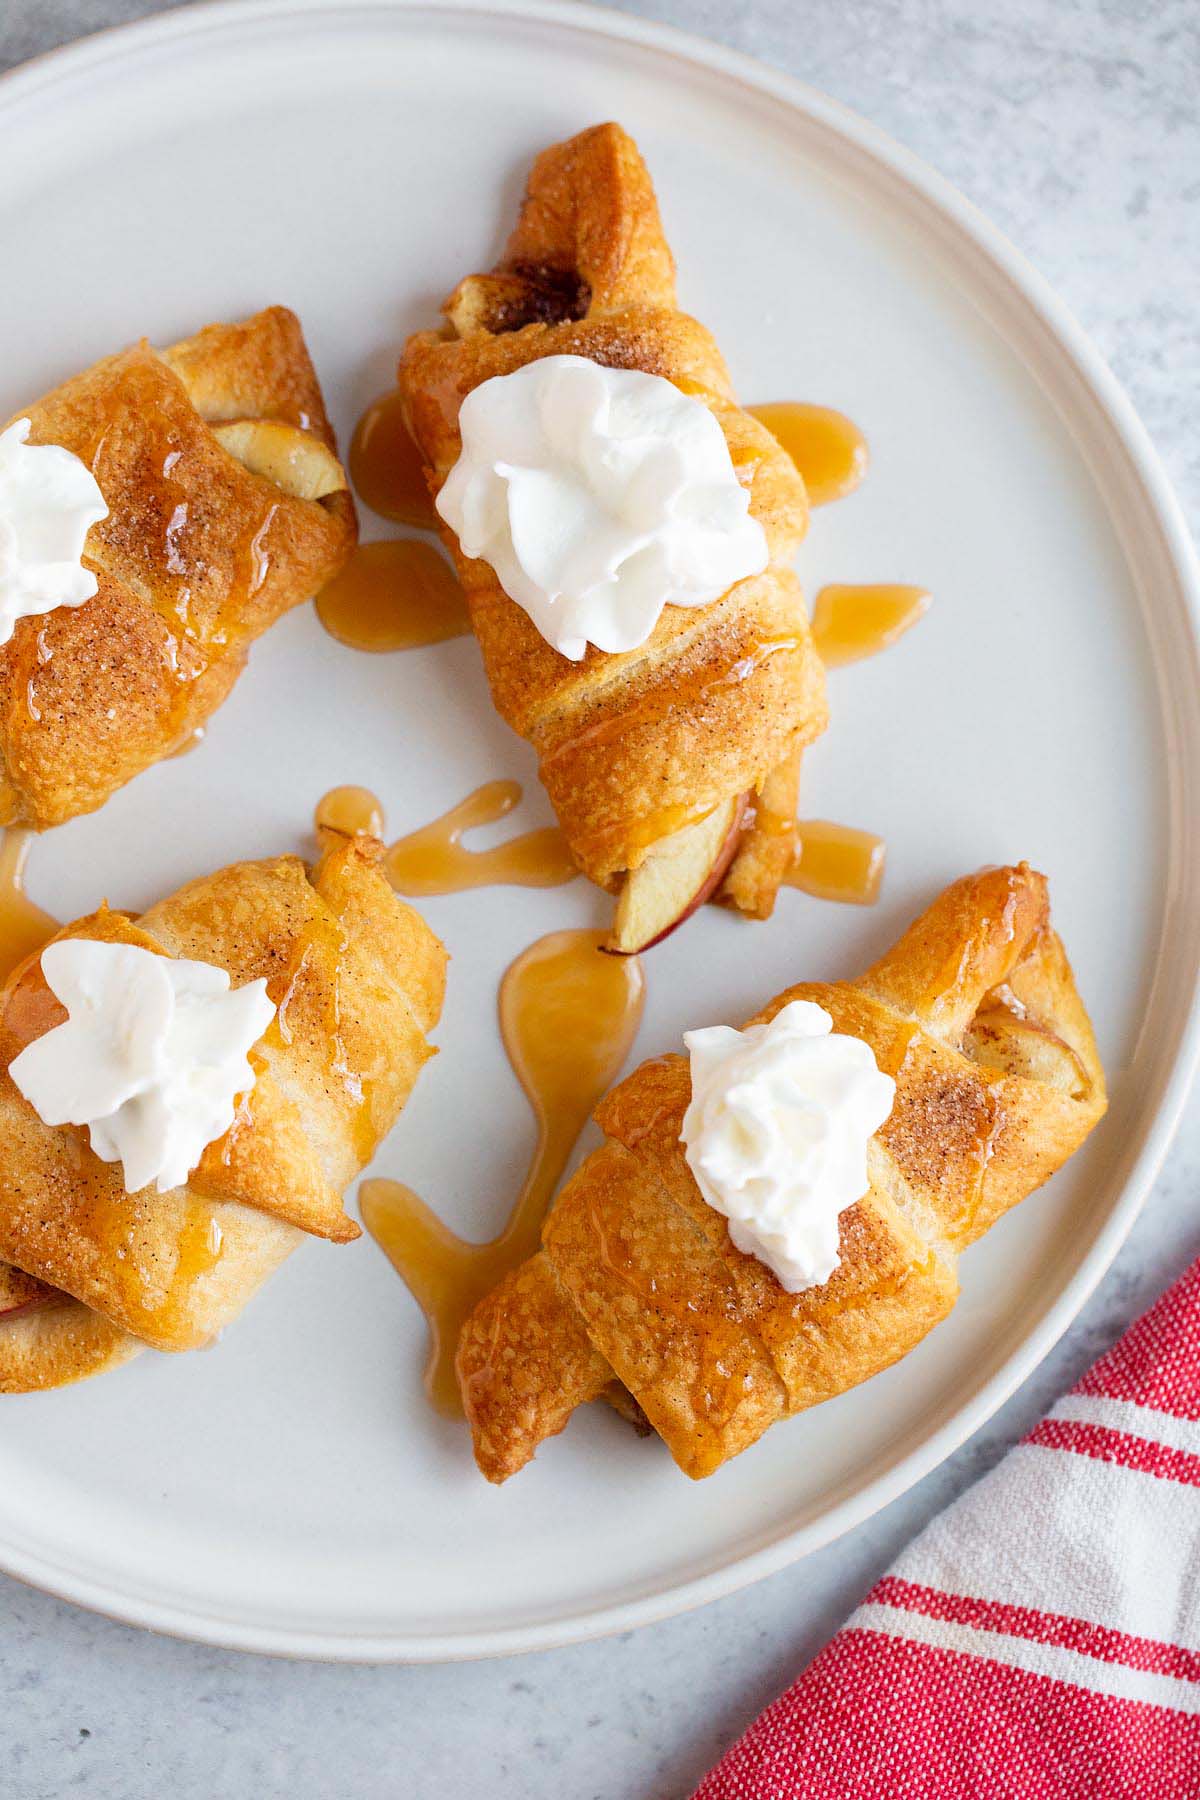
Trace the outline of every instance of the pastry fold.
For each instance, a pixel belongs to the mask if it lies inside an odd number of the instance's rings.
[[[129,1360],[145,1346],[109,1319],[63,1293],[5,1264],[0,1264],[0,1394],[41,1391],[66,1385],[113,1368]]]
[[[109,512],[88,534],[82,562],[97,576],[98,592],[83,605],[21,620],[0,652],[0,821],[46,828],[95,809],[138,772],[184,746],[227,696],[254,640],[285,612],[313,594],[342,566],[358,535],[355,510],[299,322],[294,314],[276,306],[238,324],[217,324],[160,353],[144,342],[97,364],[15,415],[32,420],[31,443],[65,446],[93,470]]]
[[[611,889],[680,832],[736,798],[747,797],[742,837],[724,892],[743,910],[766,917],[790,858],[799,751],[823,731],[827,717],[824,676],[791,560],[807,526],[807,501],[801,476],[771,434],[737,404],[728,371],[710,333],[676,306],[673,264],[648,173],[632,139],[608,123],[545,151],[534,164],[518,223],[495,271],[466,278],[444,304],[445,328],[410,338],[398,370],[407,416],[435,496],[460,454],[460,404],[477,384],[546,356],[568,354],[664,377],[711,408],[769,543],[770,566],[701,609],[667,606],[647,643],[628,653],[606,654],[591,647],[578,664],[560,656],[503,590],[486,561],[464,559],[452,532],[443,531],[462,578],[495,704],[506,721],[537,750],[541,775],[574,857],[587,876]],[[755,805],[773,774],[784,804],[793,803],[785,834]]]
[[[1106,1110],[1105,1081],[1090,1024],[1051,921],[1045,879],[1023,864],[965,878],[946,890],[880,961],[853,982],[801,984],[776,997],[752,1024],[767,1020],[791,1000],[813,1000],[831,1013],[836,1031],[862,1037],[896,1085],[894,1110],[868,1146],[869,1191],[840,1217],[840,1264],[828,1283],[789,1295],[763,1262],[733,1247],[725,1219],[703,1201],[686,1161],[679,1134],[690,1097],[689,1063],[680,1055],[645,1063],[602,1101],[594,1116],[607,1137],[568,1183],[545,1222],[542,1250],[483,1299],[462,1330],[457,1367],[479,1467],[495,1483],[520,1470],[544,1438],[561,1430],[573,1409],[619,1379],[689,1477],[705,1477],[781,1419],[848,1389],[904,1356],[955,1304],[957,1255],[1065,1162]]]
[[[164,1350],[194,1349],[220,1332],[306,1233],[343,1243],[360,1234],[343,1210],[342,1193],[397,1117],[432,1049],[426,1040],[441,1011],[446,951],[416,913],[396,897],[378,867],[383,847],[371,839],[339,840],[310,872],[295,856],[237,865],[191,883],[136,919],[105,908],[59,934],[120,942],[224,967],[236,988],[262,976],[278,1014],[250,1055],[257,1077],[225,1135],[208,1146],[187,1184],[166,1194],[125,1191],[121,1168],[96,1158],[82,1129],[46,1127],[7,1072],[19,1049],[67,1016],[46,985],[36,956],[16,970],[0,997],[0,1128],[7,1151],[0,1172],[0,1258],[35,1279],[30,1306],[5,1321],[0,1278],[0,1391],[47,1385],[89,1373],[118,1349],[111,1334],[44,1289],[60,1290],[121,1333]]]

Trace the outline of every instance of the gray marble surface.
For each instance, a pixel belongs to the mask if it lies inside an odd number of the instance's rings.
[[[1146,1210],[1107,1280],[1065,1340],[997,1418],[934,1475],[857,1532],[781,1575],[703,1611],[617,1640],[517,1660],[438,1668],[357,1669],[286,1664],[196,1647],[126,1629],[0,1579],[0,1792],[14,1800],[46,1800],[80,1790],[92,1800],[211,1800],[211,1795],[427,1800],[496,1794],[508,1800],[670,1800],[684,1795],[714,1757],[820,1646],[899,1547],[997,1456],[1200,1248],[1200,1102],[1194,1103]],[[1200,13],[1195,0],[812,0],[625,0],[625,9],[705,33],[788,69],[870,117],[949,176],[1005,230],[1063,294],[1132,393],[1194,522],[1200,509]],[[133,0],[4,0],[0,7],[0,68],[98,27],[162,9]]]

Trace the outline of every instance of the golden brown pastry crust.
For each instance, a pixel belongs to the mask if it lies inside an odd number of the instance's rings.
[[[160,355],[144,342],[92,367],[16,415],[32,421],[31,443],[58,443],[78,455],[95,473],[110,514],[88,532],[83,561],[97,575],[98,591],[85,605],[21,620],[0,652],[0,822],[23,822],[42,829],[98,807],[137,772],[181,747],[228,695],[254,639],[285,612],[317,591],[341,567],[357,536],[355,510],[348,487],[306,500],[242,464],[214,435],[213,426],[236,418],[281,421],[305,433],[298,446],[326,462],[337,449],[298,320],[285,308],[272,308],[240,324],[214,325]]]
[[[19,1049],[66,1016],[45,985],[36,956],[16,971],[0,996],[0,1129],[7,1149],[0,1175],[0,1258],[73,1296],[144,1341],[168,1350],[195,1348],[227,1323],[306,1232],[344,1243],[360,1234],[342,1209],[342,1192],[396,1118],[431,1050],[426,1037],[440,1013],[446,959],[442,945],[415,912],[396,897],[378,868],[383,847],[372,839],[340,840],[311,872],[294,856],[234,866],[188,885],[135,920],[105,909],[60,934],[134,943],[164,954],[206,961],[227,968],[236,987],[262,976],[279,1013],[252,1055],[258,1077],[227,1134],[208,1147],[187,1186],[159,1195],[153,1188],[126,1195],[119,1165],[104,1164],[90,1151],[84,1130],[47,1128],[13,1084],[7,1067]]]
[[[0,1394],[28,1393],[63,1386],[120,1365],[146,1346],[85,1305],[8,1265],[0,1264]]]
[[[446,303],[447,327],[410,338],[399,369],[407,413],[435,495],[461,452],[457,415],[463,399],[478,383],[548,355],[572,354],[665,377],[703,400],[717,417],[769,543],[771,566],[703,609],[668,607],[644,647],[618,656],[589,649],[580,664],[563,658],[501,589],[489,564],[462,558],[452,532],[443,532],[458,565],[497,709],[538,750],[540,773],[575,857],[590,878],[611,887],[659,841],[736,795],[755,793],[824,729],[827,716],[824,676],[791,560],[808,522],[802,478],[770,433],[736,403],[727,369],[709,333],[675,306],[674,271],[649,177],[632,139],[609,123],[543,152],[534,165],[522,211],[501,263],[491,275],[467,277]],[[739,880],[736,861],[726,892],[737,906],[767,915],[787,859],[763,855],[753,821],[738,856],[756,858],[755,878]]]
[[[1106,1110],[1105,1084],[1092,1030],[1050,919],[1045,879],[1023,864],[966,878],[948,889],[881,960],[854,982],[799,985],[778,996],[752,1023],[768,1019],[792,999],[813,1000],[831,1012],[835,1030],[864,1038],[897,1086],[893,1112],[869,1145],[870,1191],[840,1217],[840,1266],[825,1285],[788,1295],[765,1264],[732,1246],[725,1219],[701,1199],[678,1138],[691,1087],[686,1059],[671,1055],[646,1063],[602,1101],[594,1116],[608,1138],[568,1183],[545,1223],[542,1251],[486,1297],[464,1327],[457,1365],[480,1468],[494,1482],[517,1471],[583,1400],[596,1397],[615,1376],[626,1386],[686,1474],[702,1478],[756,1439],[771,1423],[851,1387],[906,1354],[955,1303],[957,1254],[1064,1163]]]

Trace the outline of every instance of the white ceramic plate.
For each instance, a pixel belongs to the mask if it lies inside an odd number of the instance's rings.
[[[1129,408],[1062,308],[964,201],[868,126],[779,75],[662,29],[569,5],[238,4],[166,16],[52,56],[0,85],[0,240],[10,249],[0,295],[0,415],[139,333],[161,342],[278,300],[300,311],[340,432],[389,381],[399,345],[464,271],[487,264],[508,228],[531,155],[587,123],[615,115],[639,138],[658,187],[687,306],[714,328],[747,399],[806,397],[842,406],[867,429],[874,468],[858,496],[817,514],[801,564],[805,581],[889,579],[929,584],[936,608],[895,651],[832,676],[833,727],[806,761],[804,811],[881,830],[891,846],[883,899],[873,912],[823,905],[788,890],[768,928],[709,911],[647,958],[649,1000],[637,1054],[675,1046],[685,1025],[739,1018],[793,979],[853,972],[948,879],[979,863],[1027,857],[1045,870],[1113,1080],[1113,1112],[1072,1166],[965,1258],[959,1308],[902,1366],[769,1436],[699,1487],[602,1408],[589,1409],[503,1492],[476,1476],[463,1431],[429,1415],[419,1393],[424,1324],[375,1247],[306,1245],[211,1354],[145,1358],[93,1385],[5,1404],[0,1452],[0,1565],[32,1582],[129,1620],[237,1647],[323,1657],[424,1660],[548,1646],[635,1624],[714,1597],[790,1561],[866,1516],[938,1462],[1001,1402],[1061,1332],[1115,1253],[1163,1154],[1192,1062],[1198,955],[1197,647],[1190,554],[1167,487]],[[272,631],[198,753],[144,774],[104,810],[37,845],[32,889],[63,918],[110,898],[136,907],[210,866],[306,845],[313,802],[335,782],[373,785],[399,833],[501,773],[527,783],[524,824],[548,819],[530,756],[493,715],[472,642],[374,659],[334,645],[306,607]],[[497,1228],[527,1160],[532,1126],[493,1023],[497,980],[513,955],[546,929],[600,920],[607,903],[582,882],[550,893],[492,890],[427,904],[454,957],[439,1056],[375,1167],[407,1179],[475,1236]]]

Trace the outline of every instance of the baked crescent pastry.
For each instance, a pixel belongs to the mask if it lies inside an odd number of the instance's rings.
[[[311,596],[339,569],[357,538],[355,510],[298,319],[278,306],[239,324],[216,324],[161,353],[143,342],[93,366],[16,415],[31,421],[30,444],[63,446],[93,473],[109,512],[88,530],[81,562],[99,584],[91,600],[19,620],[0,652],[0,821],[46,828],[95,809],[139,771],[183,747],[227,696],[254,640],[287,610]]]
[[[501,586],[490,563],[463,555],[456,535],[447,529],[497,709],[538,754],[541,776],[578,865],[609,890],[630,890],[617,910],[620,948],[641,948],[724,882],[724,895],[746,913],[766,918],[791,857],[800,749],[823,732],[827,718],[824,676],[791,560],[807,526],[806,490],[795,466],[766,428],[738,406],[724,361],[708,331],[676,307],[673,265],[648,172],[631,138],[608,123],[547,150],[536,159],[515,231],[493,273],[466,277],[444,304],[446,325],[410,338],[398,370],[407,416],[435,497],[461,455],[461,404],[481,383],[548,357],[576,356],[607,368],[660,376],[705,404],[720,426],[737,479],[749,493],[749,513],[765,530],[767,565],[704,606],[667,605],[647,640],[636,650],[610,654],[589,646],[579,662],[559,653]],[[631,887],[628,875],[649,865],[651,871]]]
[[[432,1049],[426,1038],[441,1013],[446,951],[417,914],[396,897],[380,871],[381,844],[357,837],[338,841],[310,872],[295,856],[235,865],[186,886],[136,919],[106,908],[67,927],[54,939],[93,939],[217,965],[238,989],[262,978],[276,1017],[249,1054],[256,1082],[239,1100],[232,1127],[208,1145],[185,1184],[163,1193],[150,1186],[127,1194],[120,1166],[99,1159],[82,1128],[47,1126],[13,1081],[13,1058],[67,1017],[42,973],[40,953],[17,968],[0,995],[0,1129],[6,1149],[0,1174],[0,1255],[13,1269],[0,1271],[0,1392],[56,1385],[121,1361],[143,1342],[168,1351],[202,1346],[227,1324],[306,1233],[341,1243],[360,1235],[343,1210],[342,1194],[397,1117]]]
[[[905,1355],[955,1304],[958,1254],[1065,1162],[1106,1110],[1105,1082],[1089,1021],[1050,919],[1046,882],[1024,864],[967,877],[947,889],[882,959],[855,981],[798,986],[777,997],[756,1021],[765,1023],[795,999],[818,1002],[839,1031],[865,1041],[896,1090],[891,1113],[867,1144],[868,1192],[839,1216],[840,1263],[825,1283],[788,1293],[763,1261],[734,1247],[725,1219],[702,1198],[679,1137],[692,1089],[687,1059],[670,1055],[646,1063],[605,1098],[594,1114],[608,1141],[585,1160],[546,1219],[542,1250],[483,1299],[464,1327],[456,1363],[480,1469],[496,1483],[521,1469],[543,1439],[561,1430],[573,1409],[619,1379],[689,1477],[703,1478],[756,1440],[770,1424],[852,1387]]]

